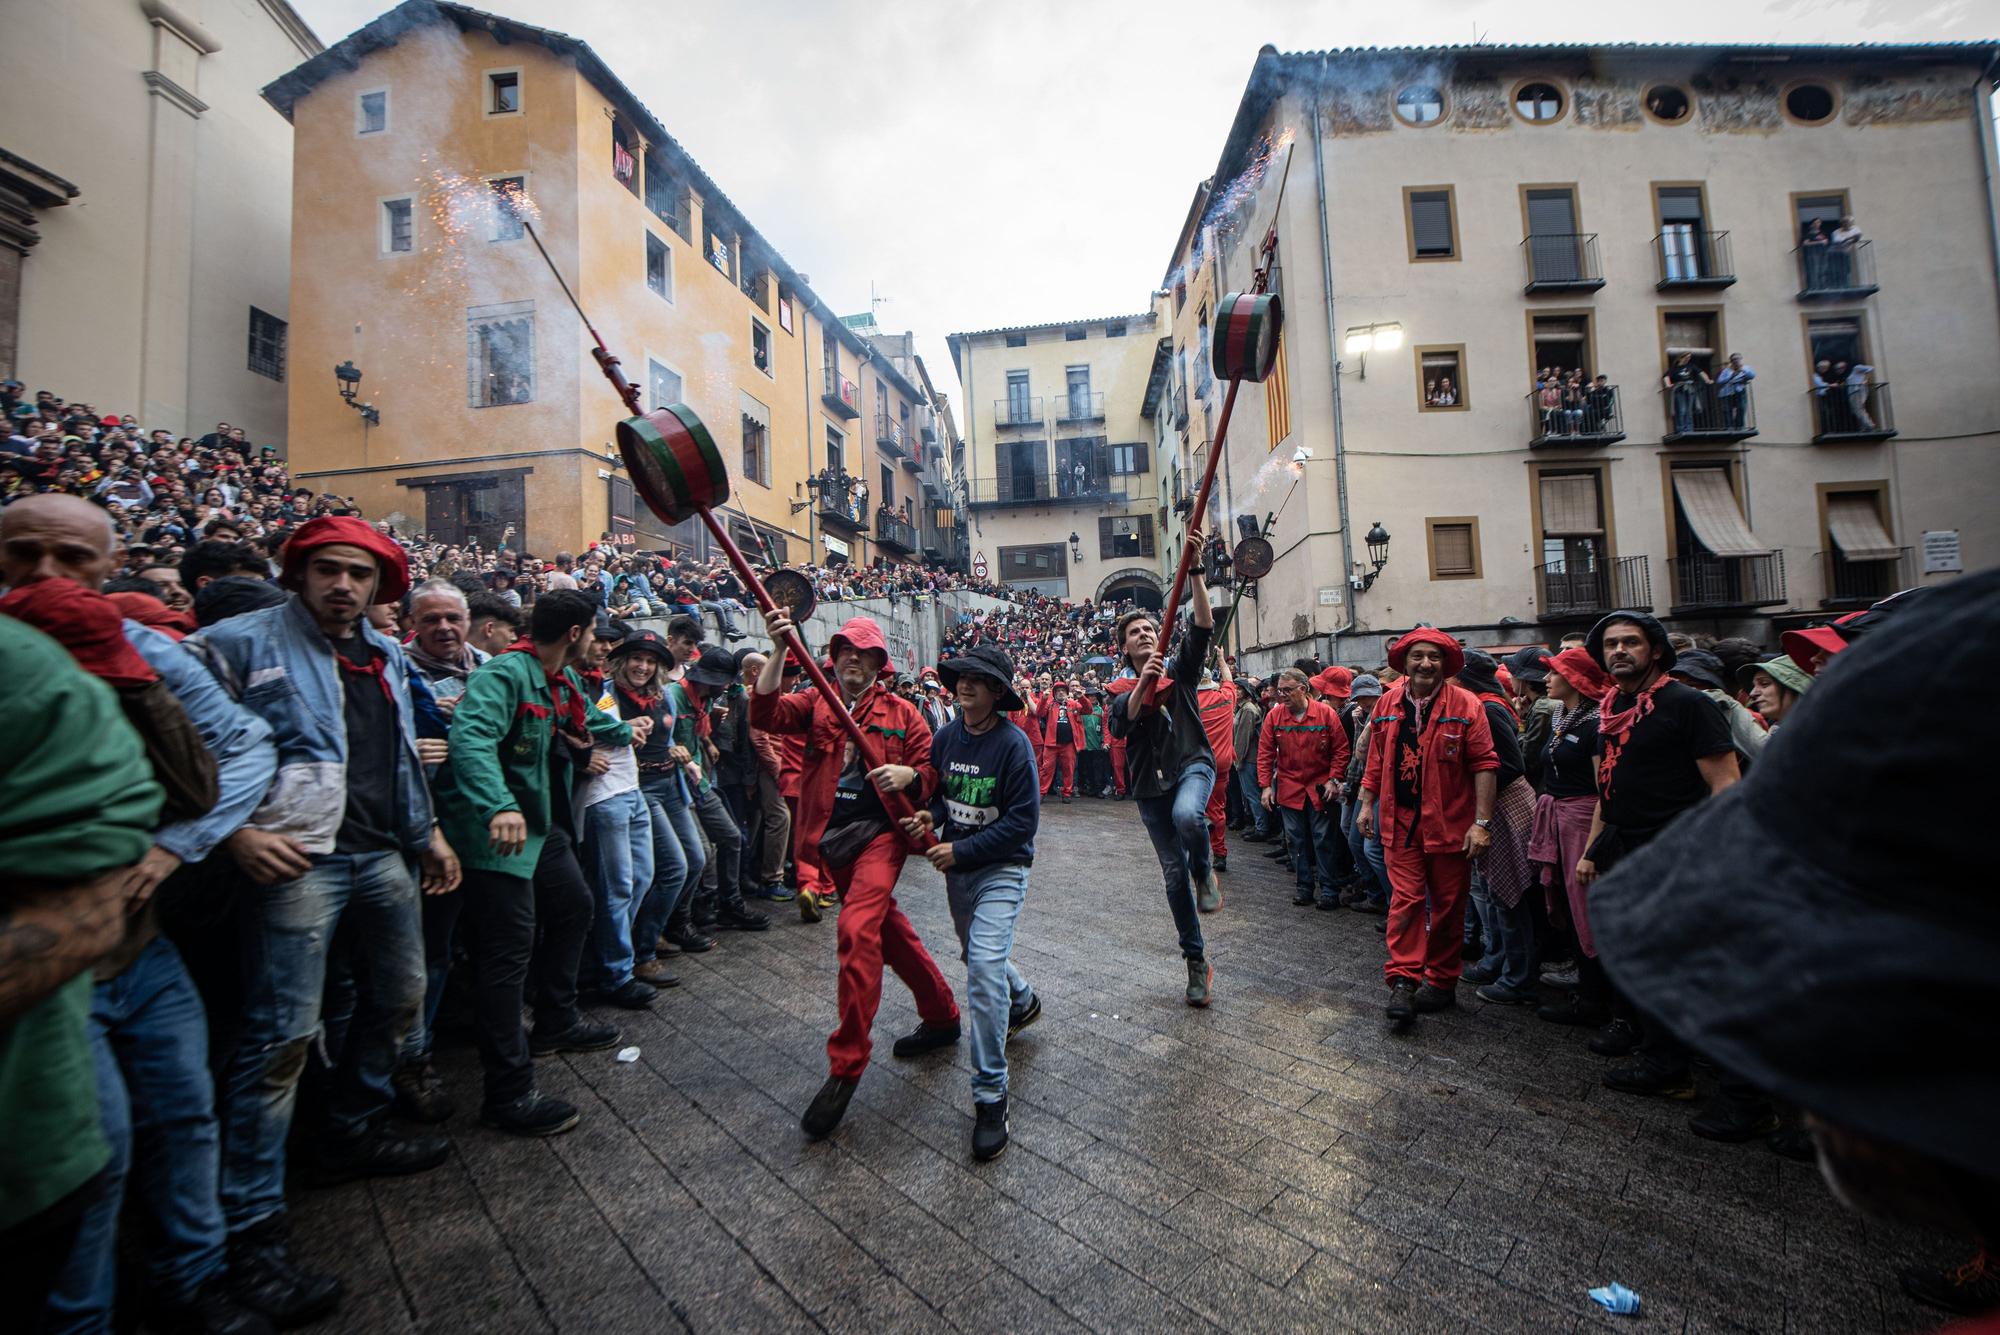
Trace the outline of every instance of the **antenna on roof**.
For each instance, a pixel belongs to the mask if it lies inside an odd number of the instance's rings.
[[[1476,19],[1471,24],[1473,31],[1473,46],[1480,46],[1485,44],[1486,35],[1480,32]]]
[[[874,283],[871,278],[870,314],[872,318],[882,304],[888,304],[892,299],[879,294]]]

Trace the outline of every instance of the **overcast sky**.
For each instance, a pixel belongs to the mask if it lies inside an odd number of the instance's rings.
[[[1991,0],[1618,0],[1530,5],[1496,0],[835,0],[488,0],[499,13],[586,39],[781,252],[839,312],[860,313],[879,292],[878,321],[889,330],[911,329],[939,387],[959,397],[943,338],[952,331],[1139,312],[1164,270],[1195,186],[1211,172],[1260,45],[1293,51],[1355,45],[1630,41],[1835,42],[2000,38]],[[388,7],[383,0],[292,0],[329,46]]]

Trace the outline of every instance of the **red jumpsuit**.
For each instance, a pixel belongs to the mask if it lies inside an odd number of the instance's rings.
[[[1226,808],[1232,768],[1236,762],[1233,737],[1236,689],[1232,683],[1197,689],[1197,701],[1206,737],[1215,756],[1216,778],[1205,813],[1208,822],[1211,853],[1218,857],[1226,856]]]
[[[1053,694],[1040,700],[1034,719],[1040,758],[1041,791],[1044,796],[1050,795],[1059,780],[1061,785],[1060,796],[1073,797],[1078,748],[1081,743],[1080,705],[1076,697],[1065,694],[1059,699]],[[1067,710],[1072,740],[1066,743],[1059,740],[1058,710]]]

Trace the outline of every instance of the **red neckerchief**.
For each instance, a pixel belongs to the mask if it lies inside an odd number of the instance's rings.
[[[1614,776],[1622,751],[1638,721],[1653,711],[1656,693],[1670,679],[1664,672],[1638,693],[1630,708],[1614,715],[1611,707],[1621,696],[1615,688],[1601,697],[1599,704],[1599,731],[1602,753],[1598,774],[1599,796],[1608,798],[1612,793]]]
[[[362,636],[362,644],[368,655],[368,662],[365,666],[356,664],[336,649],[335,658],[342,670],[350,676],[373,677],[387,700],[394,705],[394,694],[385,676],[386,657]]]
[[[585,700],[562,669],[550,672],[541,664],[532,640],[524,636],[509,646],[503,653],[524,653],[535,659],[538,666],[543,670],[554,700],[557,727],[567,724],[575,733],[586,730]]]

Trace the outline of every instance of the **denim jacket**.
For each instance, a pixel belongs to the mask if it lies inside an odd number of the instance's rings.
[[[344,817],[347,797],[344,688],[332,646],[296,593],[283,604],[225,620],[188,639],[239,697],[244,707],[270,725],[277,751],[277,772],[270,789],[248,823],[255,828],[289,834],[311,855],[330,855]],[[402,733],[394,789],[405,851],[415,856],[428,846],[433,813],[416,748],[408,661],[400,645],[363,623],[357,631],[386,656],[384,667]]]
[[[217,763],[218,797],[214,806],[201,817],[167,824],[155,833],[155,843],[190,864],[202,860],[247,822],[269,788],[278,763],[269,724],[236,702],[204,667],[203,661],[164,633],[128,619],[122,625],[127,640],[159,675],[181,705]]]

